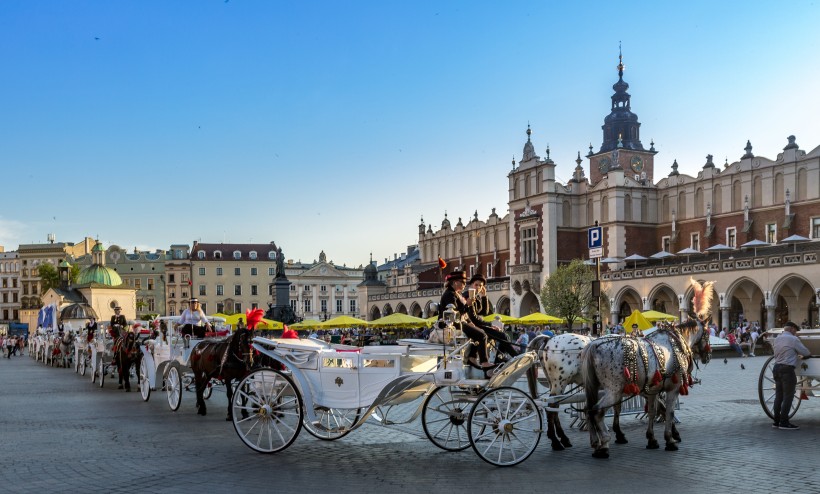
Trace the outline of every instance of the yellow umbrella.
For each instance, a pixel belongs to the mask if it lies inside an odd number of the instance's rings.
[[[483,317],[486,322],[490,322],[494,321],[496,317],[499,317],[501,322],[504,324],[516,324],[519,320],[510,316],[496,313],[494,313]]]
[[[256,329],[283,329],[283,324],[280,322],[262,318]],[[240,320],[244,323],[246,323],[246,318],[244,314],[232,314],[234,315],[224,316],[226,323],[236,327]]]
[[[365,327],[368,325],[367,321],[349,316],[344,315],[335,317],[320,324],[320,327],[325,328],[338,328],[361,327]]]
[[[673,321],[679,319],[676,316],[660,312],[659,311],[650,310],[641,313],[647,320],[651,322],[662,321]]]
[[[549,315],[538,312],[536,312],[524,317],[518,318],[517,323],[523,325],[532,325],[555,324],[559,324],[563,322],[563,319]]]
[[[299,330],[305,330],[317,328],[321,327],[321,322],[317,320],[311,319],[306,319],[298,323],[293,324],[289,326],[290,329]]]
[[[375,328],[393,328],[406,329],[417,328],[422,326],[426,327],[430,325],[428,320],[401,313],[394,313],[376,320],[368,322],[368,326]]]
[[[637,324],[639,329],[642,331],[653,327],[653,324],[646,319],[639,310],[634,310],[631,315],[626,318],[623,325],[627,333],[632,333],[632,324]]]

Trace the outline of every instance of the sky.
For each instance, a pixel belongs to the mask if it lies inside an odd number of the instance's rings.
[[[420,219],[438,230],[446,212],[451,221],[506,213],[511,159],[520,159],[529,123],[537,154],[543,157],[548,145],[559,182],[570,180],[576,155],[601,146],[603,118],[609,113],[621,43],[633,110],[639,117],[643,144],[655,141],[655,181],[667,175],[676,159],[681,173],[696,176],[711,153],[717,163],[738,161],[750,139],[754,154],[775,159],[792,133],[806,152],[820,145],[818,2],[721,2],[397,1],[377,2],[208,0],[188,1],[4,1],[0,3],[0,173],[3,183],[0,205],[0,245],[11,251],[19,244],[44,242],[50,232],[60,241],[77,242],[88,236],[131,249],[167,249],[171,244],[199,242],[276,243],[290,260],[312,262],[324,250],[329,261],[350,267],[391,258],[417,242]]]

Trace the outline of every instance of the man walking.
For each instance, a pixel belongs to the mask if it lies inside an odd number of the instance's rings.
[[[806,346],[795,336],[799,328],[794,322],[789,321],[784,326],[783,332],[775,338],[773,345],[775,362],[773,369],[773,375],[775,383],[775,398],[773,406],[774,422],[772,427],[784,430],[796,430],[800,428],[789,422],[789,415],[796,388],[796,378],[795,369],[798,364],[798,356],[805,358],[810,357],[810,353]]]

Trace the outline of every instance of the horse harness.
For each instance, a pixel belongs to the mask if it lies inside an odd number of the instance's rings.
[[[248,343],[248,353],[242,352],[242,343],[247,341],[251,331],[244,329],[236,332],[228,343],[228,347],[222,356],[220,364],[219,373],[221,375],[226,364],[230,367],[229,359],[237,363],[244,365],[247,372],[251,370],[253,363],[253,353]]]
[[[688,395],[688,388],[693,382],[690,370],[693,362],[691,347],[675,330],[661,329],[657,331],[663,331],[669,338],[672,348],[671,357],[675,360],[670,373],[660,371],[666,369],[666,356],[655,342],[647,339],[642,340],[647,344],[648,350],[641,344],[639,339],[623,339],[624,345],[624,374],[628,383],[624,386],[624,392],[630,394],[656,394],[660,393],[660,388],[653,393],[649,391],[671,377],[672,382],[676,384],[680,382],[679,394]],[[647,376],[643,391],[637,386],[638,372],[638,356],[642,362],[645,375]],[[649,378],[649,350],[653,355],[658,367],[651,380]]]

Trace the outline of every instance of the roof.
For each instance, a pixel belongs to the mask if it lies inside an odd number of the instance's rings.
[[[107,286],[118,286],[122,284],[122,280],[120,276],[115,270],[99,264],[93,264],[81,270],[76,279],[76,284],[80,285],[89,284],[97,284]]]
[[[191,249],[190,255],[192,260],[197,261],[212,261],[217,260],[224,261],[228,260],[241,261],[271,261],[276,259],[270,257],[269,253],[278,249],[274,242],[263,244],[241,244],[219,243],[196,243]],[[240,259],[233,259],[233,253],[237,251],[241,253]],[[252,260],[249,255],[252,251],[256,252],[257,258]],[[199,251],[206,253],[204,259],[199,258]],[[221,258],[214,257],[216,252],[221,252]]]

